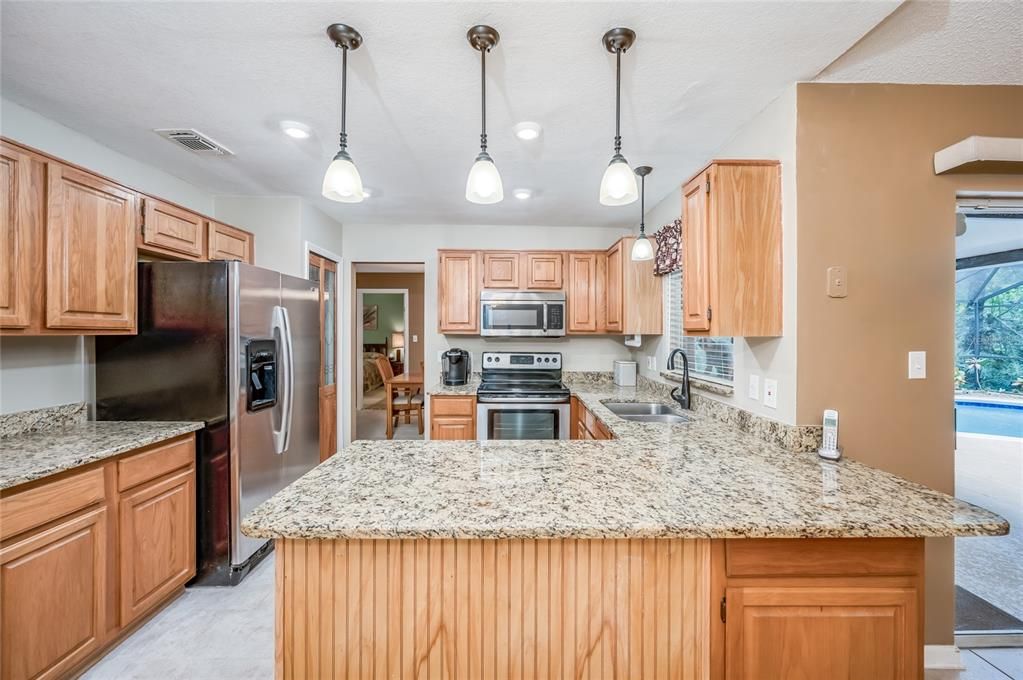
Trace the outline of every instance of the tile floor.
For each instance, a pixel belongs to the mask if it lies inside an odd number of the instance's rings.
[[[956,463],[956,497],[989,509],[1005,517],[1010,523],[1010,535],[1001,537],[956,538],[956,584],[1018,618],[1023,619],[1023,506],[1023,439],[960,433],[957,438]]]
[[[233,588],[191,588],[156,615],[82,676],[83,680],[272,680],[274,668],[274,562],[272,553],[240,584]]]

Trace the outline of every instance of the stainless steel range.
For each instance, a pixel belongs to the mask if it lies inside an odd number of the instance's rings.
[[[570,392],[562,383],[562,355],[556,352],[525,353],[521,352],[483,352],[482,357],[482,381],[477,391],[477,440],[527,440],[568,439],[570,420]]]

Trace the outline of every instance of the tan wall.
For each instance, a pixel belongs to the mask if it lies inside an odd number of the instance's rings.
[[[951,494],[954,489],[953,357],[954,245],[955,194],[959,190],[1023,190],[1023,177],[1007,175],[933,175],[933,152],[971,135],[1023,137],[1023,87],[965,86],[932,86],[800,84],[797,95],[798,309],[797,418],[800,423],[819,423],[823,408],[836,408],[840,414],[840,435],[847,456]],[[929,644],[951,644],[953,625],[953,548],[951,540],[929,541],[926,640]],[[848,268],[849,296],[843,300],[825,296],[826,267],[839,264]],[[928,379],[907,381],[907,351],[927,350]]]
[[[418,373],[420,364],[423,360],[424,324],[424,273],[366,273],[356,273],[356,289],[408,289],[409,293],[409,348],[405,351],[408,369]],[[412,335],[418,336],[418,342],[412,342]]]

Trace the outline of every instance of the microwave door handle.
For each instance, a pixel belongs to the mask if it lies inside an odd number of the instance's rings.
[[[542,303],[542,330],[545,335],[548,329],[548,303]]]

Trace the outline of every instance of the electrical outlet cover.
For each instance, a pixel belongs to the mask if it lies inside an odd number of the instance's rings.
[[[764,379],[764,397],[763,401],[765,406],[771,408],[777,408],[777,400],[778,384],[776,379]]]
[[[748,391],[748,398],[755,400],[760,400],[760,377],[756,374],[749,374]]]
[[[652,371],[656,369],[656,357],[647,355],[647,369]]]

